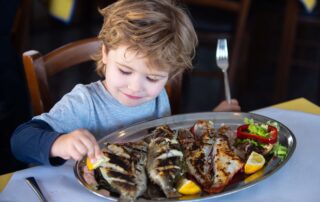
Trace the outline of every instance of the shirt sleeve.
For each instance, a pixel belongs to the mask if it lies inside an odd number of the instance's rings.
[[[65,160],[61,158],[50,158],[50,151],[53,143],[61,134],[53,130],[52,127],[45,122],[40,120],[33,120],[19,126],[12,135],[11,140],[11,146],[12,152],[16,158],[22,161],[27,163],[31,163],[49,165],[59,165],[64,164]]]
[[[86,87],[82,84],[78,84],[72,91],[62,97],[62,99],[54,105],[52,109],[47,113],[42,114],[33,118],[34,119],[42,120],[49,124],[54,130],[60,133],[68,133],[74,130],[78,129],[83,128],[91,130],[90,125],[90,112],[93,107],[93,103],[91,98],[90,93]]]

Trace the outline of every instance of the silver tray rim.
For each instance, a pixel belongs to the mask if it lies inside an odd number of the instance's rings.
[[[236,124],[230,126],[236,127],[243,124],[243,118],[252,118],[256,121],[261,122],[265,122],[269,120],[278,122],[280,127],[279,138],[282,138],[282,145],[283,143],[283,138],[288,148],[288,154],[286,158],[258,179],[248,183],[240,182],[236,184],[237,186],[228,187],[223,191],[221,193],[208,195],[196,198],[186,199],[178,200],[180,199],[170,199],[156,200],[159,201],[199,201],[217,198],[236,193],[256,185],[265,179],[271,176],[284,166],[292,156],[295,150],[297,144],[295,136],[290,129],[279,121],[266,116],[249,112],[201,112],[197,113],[189,113],[174,115],[140,123],[135,124],[124,129],[118,130],[107,135],[98,141],[99,145],[103,146],[105,142],[111,142],[109,143],[136,141],[147,137],[151,134],[144,131],[137,137],[137,133],[143,130],[152,129],[160,125],[167,124],[174,129],[178,128],[182,128],[181,125],[186,122],[194,122],[198,120],[211,120],[215,123],[215,127],[220,125],[228,125],[227,121],[236,122]],[[74,165],[74,173],[79,183],[92,193],[103,198],[113,201],[117,201],[118,198],[110,196],[105,196],[90,188],[90,186],[86,183],[81,174],[80,161],[77,161]],[[153,201],[141,198],[137,201]]]

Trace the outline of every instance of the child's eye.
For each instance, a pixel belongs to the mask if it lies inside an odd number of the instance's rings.
[[[154,83],[159,81],[159,79],[158,78],[148,77],[147,76],[147,80]]]
[[[121,69],[119,69],[120,72],[125,75],[130,75],[132,73],[129,71],[125,71]]]

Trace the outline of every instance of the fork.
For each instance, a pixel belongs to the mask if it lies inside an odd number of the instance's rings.
[[[228,67],[229,67],[228,54],[227,40],[224,38],[222,39],[218,39],[216,53],[216,62],[218,67],[222,70],[224,77],[224,81],[225,93],[226,99],[229,104],[231,103],[231,97],[229,83],[227,71]]]

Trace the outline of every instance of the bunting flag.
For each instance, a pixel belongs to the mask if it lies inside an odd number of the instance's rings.
[[[64,22],[64,23],[68,23],[72,20],[74,8],[75,6],[76,0],[49,0],[49,11],[52,16]]]
[[[316,5],[317,1],[318,0],[299,0],[302,2],[306,9],[309,13],[312,12]]]

